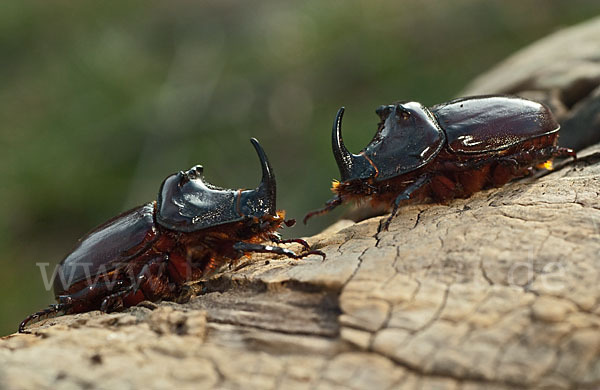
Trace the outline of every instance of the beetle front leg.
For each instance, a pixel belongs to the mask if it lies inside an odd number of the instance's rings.
[[[390,222],[396,215],[400,205],[404,201],[410,199],[412,195],[424,185],[430,182],[430,176],[424,175],[417,178],[414,182],[404,189],[404,191],[397,196],[394,202],[393,208],[391,214],[383,223],[380,227],[379,231],[388,230]]]
[[[301,239],[282,239],[278,234],[274,233],[269,236],[270,240],[275,243],[280,244],[297,243],[303,246],[306,250],[310,251],[311,250],[310,246],[305,240]]]
[[[572,157],[573,161],[577,161],[577,156],[576,152],[572,149],[563,147],[557,147],[556,151],[553,153],[553,157]]]
[[[49,305],[49,307],[45,309],[32,314],[25,318],[20,324],[18,328],[18,333],[23,333],[30,334],[31,332],[25,330],[25,328],[31,321],[37,322],[57,313],[68,310],[70,305],[63,303],[53,304]]]
[[[102,301],[100,308],[101,311],[107,313],[123,308],[123,297],[135,289],[135,285],[130,285],[126,287],[123,287],[123,282],[119,281],[119,287],[122,289],[118,291],[105,297]]]
[[[321,215],[329,212],[337,207],[342,204],[342,199],[338,196],[336,195],[335,197],[326,202],[325,206],[323,208],[312,211],[306,214],[303,220],[303,223],[306,224],[308,220],[314,216],[319,215]]]
[[[241,253],[255,252],[262,253],[272,253],[286,256],[295,259],[301,259],[310,255],[317,255],[322,256],[324,260],[326,256],[322,251],[316,250],[310,250],[307,252],[298,255],[292,251],[288,249],[283,248],[276,246],[258,244],[243,242],[238,242],[233,245],[233,249]]]

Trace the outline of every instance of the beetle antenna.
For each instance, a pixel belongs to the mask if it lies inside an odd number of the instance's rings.
[[[251,141],[259,157],[262,168],[262,179],[258,189],[259,192],[264,192],[268,200],[270,213],[274,215],[276,211],[276,181],[273,170],[266,155],[266,154],[256,138],[251,138]]]

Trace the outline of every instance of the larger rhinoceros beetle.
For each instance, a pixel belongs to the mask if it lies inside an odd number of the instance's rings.
[[[176,299],[186,282],[200,279],[224,264],[251,252],[275,253],[297,259],[313,254],[325,257],[323,252],[311,249],[305,241],[298,239],[282,240],[276,232],[283,224],[293,226],[294,220],[284,221],[285,212],[276,210],[276,180],[266,155],[256,139],[251,139],[262,165],[262,181],[255,190],[232,190],[219,188],[203,181],[203,167],[198,165],[189,170],[168,176],[162,183],[157,200],[127,211],[96,228],[81,239],[73,250],[59,265],[54,282],[54,292],[58,303],[27,317],[19,326],[19,332],[24,332],[28,322],[59,313],[70,314],[99,309],[106,312],[134,305],[144,300]],[[261,244],[268,240],[277,243],[297,242],[307,250],[300,255],[281,247]]]
[[[374,138],[359,154],[352,154],[345,148],[341,133],[343,106],[338,112],[333,126],[332,137],[333,153],[340,171],[341,181],[334,181],[332,191],[336,194],[323,208],[308,213],[304,219],[304,223],[313,216],[328,212],[346,201],[370,198],[373,204],[383,203],[392,209],[391,215],[380,228],[386,230],[402,202],[411,199],[421,200],[428,197],[438,201],[445,201],[457,197],[467,197],[475,192],[490,186],[501,186],[511,179],[527,175],[535,168],[549,167],[551,158],[559,156],[575,156],[573,150],[556,146],[560,127],[547,107],[537,102],[513,96],[475,96],[455,100],[434,106],[429,109],[417,102],[408,102],[380,106],[376,111],[381,120]]]

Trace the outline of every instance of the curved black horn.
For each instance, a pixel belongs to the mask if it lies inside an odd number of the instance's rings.
[[[342,131],[342,120],[345,109],[345,107],[341,107],[337,113],[333,124],[332,133],[332,147],[334,156],[340,171],[342,181],[344,181],[350,177],[350,168],[352,164],[352,155],[346,148],[343,142],[341,131]]]
[[[273,170],[266,155],[266,154],[256,138],[251,138],[251,141],[259,157],[262,168],[262,179],[257,191],[259,192],[259,196],[263,197],[267,201],[270,212],[270,214],[274,214],[276,211],[276,181]]]
[[[360,172],[361,169],[366,169],[369,173],[372,169],[372,168],[365,157],[361,155],[356,155],[349,152],[344,145],[341,132],[342,124],[342,120],[345,108],[341,107],[338,111],[333,124],[332,133],[332,145],[333,153],[339,169],[342,181],[358,178],[364,176],[365,172]]]

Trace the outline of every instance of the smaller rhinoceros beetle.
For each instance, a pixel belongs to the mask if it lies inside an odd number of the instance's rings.
[[[96,228],[81,239],[73,250],[59,265],[54,281],[54,292],[58,303],[27,317],[19,326],[19,332],[25,332],[25,327],[29,322],[53,315],[79,313],[98,309],[107,312],[135,305],[143,300],[176,299],[186,283],[206,276],[223,265],[251,252],[272,253],[298,259],[314,254],[325,257],[324,252],[311,249],[303,239],[282,240],[276,231],[283,225],[293,226],[294,220],[284,221],[285,213],[276,209],[276,183],[274,174],[266,155],[256,139],[251,139],[262,165],[262,181],[255,190],[232,190],[218,188],[204,181],[202,166],[196,166],[187,171],[168,176],[162,183],[157,200],[127,211]],[[261,243],[268,240],[275,243],[300,243],[306,252],[297,254],[288,249]]]
[[[441,202],[457,197],[467,197],[475,192],[488,187],[504,185],[509,180],[530,174],[534,168],[549,168],[551,159],[558,156],[575,156],[573,150],[556,146],[560,127],[547,107],[537,102],[513,96],[475,96],[455,100],[428,108],[416,102],[406,102],[381,106],[376,111],[381,120],[374,138],[359,154],[352,154],[345,148],[341,133],[341,126],[344,107],[339,110],[333,125],[332,142],[333,153],[341,173],[341,181],[334,181],[332,191],[336,194],[323,208],[308,213],[304,219],[304,223],[313,216],[328,212],[346,201],[370,199],[373,204],[383,203],[392,209],[391,215],[380,228],[386,230],[402,202],[411,199],[422,200],[428,197]]]

